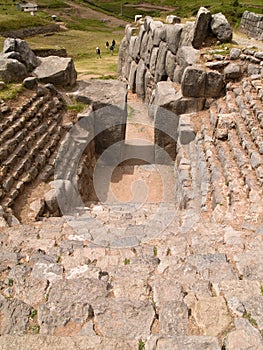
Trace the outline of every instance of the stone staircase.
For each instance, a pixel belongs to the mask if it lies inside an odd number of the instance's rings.
[[[111,200],[80,208],[79,212],[23,225],[0,229],[0,349],[77,349],[202,350],[221,350],[262,349],[263,316],[262,193],[262,83],[257,79],[248,78],[239,83],[229,83],[226,96],[215,101],[208,110],[197,114],[182,115],[180,123],[189,137],[195,132],[196,136],[192,141],[185,143],[179,131],[176,164],[173,170],[177,184],[174,201],[120,203]],[[38,138],[32,145],[41,145],[42,136],[36,124]],[[12,156],[3,150],[3,163]],[[175,191],[169,179],[165,177],[170,192]],[[80,155],[73,152],[69,158],[74,162]],[[70,166],[65,174],[66,179],[72,179]],[[46,126],[43,130],[52,129],[53,120]],[[17,145],[13,150],[24,157]],[[23,179],[25,170],[21,171],[19,178]]]
[[[64,106],[61,98],[51,89],[44,87],[39,87],[36,92],[32,92],[31,96],[27,97],[20,107],[8,108],[2,107],[0,126],[1,130],[0,141],[1,145],[0,152],[0,156],[1,166],[0,171],[1,177],[0,200],[0,205],[4,208],[11,207],[14,202],[23,191],[26,185],[33,182],[41,172],[42,180],[48,180],[53,170],[55,157],[53,157],[63,133],[62,122],[64,111]]]
[[[260,117],[262,113],[262,102],[259,97],[262,89],[261,81],[247,78],[240,83],[229,84],[227,93],[225,97],[215,101],[208,111],[201,112],[199,117],[195,114],[181,116],[191,120],[191,128],[196,131],[196,139],[185,146],[178,142],[178,155],[177,160],[181,201],[181,207],[186,208],[192,207],[200,208],[200,213],[204,211],[210,212],[212,221],[223,222],[234,226],[238,229],[246,228],[253,231],[262,230],[263,215],[262,210],[263,199],[262,192],[262,178],[263,164],[262,141],[263,135]],[[197,118],[201,119],[201,125],[198,130],[196,122]]]

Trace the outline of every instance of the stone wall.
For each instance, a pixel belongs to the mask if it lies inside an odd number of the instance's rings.
[[[225,86],[224,77],[221,73],[201,65],[200,56],[200,49],[212,40],[224,42],[232,40],[232,30],[224,15],[220,14],[212,15],[206,8],[200,7],[195,21],[183,23],[163,23],[147,16],[136,24],[130,24],[126,26],[125,36],[120,44],[118,73],[121,78],[128,82],[130,90],[136,94],[149,105],[149,114],[154,119],[155,129],[155,143],[167,152],[171,159],[175,160],[178,119],[178,115],[199,111],[203,109],[207,98],[217,98],[225,94]],[[163,155],[157,155],[158,151],[155,158],[156,162],[163,162]],[[160,84],[168,80],[170,85]]]
[[[257,14],[256,14],[252,12],[245,11],[243,14],[239,30],[253,38],[263,41],[263,15]]]
[[[60,31],[60,26],[57,24],[51,24],[49,25],[37,27],[26,28],[18,30],[3,32],[0,33],[1,35],[2,36],[7,38],[10,37],[14,38],[18,38],[22,39],[27,37],[36,35],[49,33],[56,32]]]
[[[1,128],[0,145],[0,205],[5,208],[12,206],[19,196],[23,193],[25,186],[34,183],[38,176],[43,181],[48,181],[53,173],[56,150],[63,135],[62,121],[65,110],[64,104],[62,98],[51,85],[43,86],[39,85],[37,89],[22,99],[19,106],[10,107],[3,102],[0,107],[0,124]]]

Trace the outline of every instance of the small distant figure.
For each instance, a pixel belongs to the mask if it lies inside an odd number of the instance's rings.
[[[100,47],[96,47],[96,52],[97,58],[101,58],[101,52],[99,48]]]
[[[111,55],[113,55],[114,47],[112,44],[110,47],[110,51]]]
[[[112,43],[111,47],[112,45],[114,49],[116,45],[116,42],[113,38]]]
[[[107,40],[105,45],[107,50],[109,50],[109,42]]]

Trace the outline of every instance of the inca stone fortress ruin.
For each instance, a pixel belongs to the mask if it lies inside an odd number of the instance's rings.
[[[232,40],[232,30],[223,14],[213,14],[201,7],[194,21],[183,23],[175,16],[168,17],[166,24],[147,16],[127,26],[119,51],[118,80],[94,80],[78,81],[72,58],[56,56],[55,51],[46,57],[37,57],[23,40],[6,38],[0,61],[0,76],[5,83],[18,78],[28,90],[12,102],[2,102],[0,106],[1,141],[0,146],[0,240],[1,244],[0,349],[6,349],[151,350],[261,350],[263,329],[263,132],[263,17],[245,11],[240,30],[255,38],[253,47],[232,43],[229,49],[210,49],[217,42],[226,43]],[[160,177],[150,185],[148,193],[144,182],[124,188],[123,193],[132,192],[131,200],[118,200],[111,188],[118,188],[118,180],[112,180],[114,172],[121,165],[127,170],[126,177],[137,171],[148,179],[155,171]],[[136,120],[133,126],[139,133],[152,128],[153,142],[128,141],[127,136],[132,114]],[[68,97],[88,105],[75,121],[68,119],[66,107]],[[146,200],[155,190],[163,195],[156,201]],[[67,87],[67,93],[61,91],[61,86]]]

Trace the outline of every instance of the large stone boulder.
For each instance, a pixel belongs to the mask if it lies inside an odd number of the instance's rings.
[[[166,25],[166,40],[168,47],[169,50],[174,54],[176,54],[180,44],[181,34],[183,29],[183,25],[177,24],[173,25]]]
[[[195,23],[194,32],[193,37],[192,44],[194,48],[199,49],[202,45],[209,33],[209,27],[211,19],[211,15],[210,11],[203,7],[200,7],[199,11],[198,11]]]
[[[5,83],[16,82],[22,82],[27,75],[27,71],[25,65],[15,59],[0,58],[0,80],[4,81]]]
[[[144,100],[145,96],[145,80],[146,68],[143,60],[140,60],[138,66],[137,65],[136,80],[136,85],[135,89],[138,96],[143,100]]]
[[[74,85],[76,81],[77,75],[72,58],[63,58],[56,56],[51,56],[43,58],[39,58],[41,64],[33,71],[33,75],[38,78],[40,82],[47,83],[51,83],[57,86],[70,86]]]
[[[166,65],[167,46],[168,45],[164,42],[161,42],[160,46],[159,47],[158,55],[156,63],[155,78],[155,82],[157,82],[167,80],[167,75],[166,68],[165,63]]]
[[[212,15],[211,25],[211,29],[213,33],[217,38],[219,41],[224,42],[228,42],[232,40],[232,38],[233,32],[231,27],[225,16],[221,13],[217,13],[217,14]]]
[[[92,111],[90,118],[94,118],[94,127],[95,135],[95,141],[96,153],[101,154],[105,150],[116,143],[118,146],[114,155],[115,159],[113,160],[119,159],[121,152],[121,142],[125,139],[125,135],[127,116],[127,85],[121,81],[113,80],[96,80],[88,80],[79,82],[78,90],[71,95],[78,101],[92,106]],[[111,154],[109,154],[109,160],[111,160]]]
[[[204,70],[200,67],[194,66],[196,67],[187,67],[184,72],[182,79],[182,83],[181,88],[183,96],[188,97],[203,97],[205,94],[205,82],[206,74]]]
[[[200,51],[195,49],[191,46],[183,46],[178,49],[176,56],[176,60],[177,64],[174,74],[173,82],[174,81],[180,83],[181,83],[181,79],[184,71],[186,67],[191,66],[196,63],[197,63],[200,57]]]
[[[127,37],[125,36],[122,40],[119,48],[118,65],[118,75],[122,77],[125,76],[125,72],[128,59],[128,47],[129,43]]]
[[[179,116],[174,112],[175,108],[176,90],[171,82],[162,81],[162,82],[157,83],[151,107],[154,116],[154,120],[155,150],[155,162],[161,164],[168,164],[175,159],[176,153],[177,131],[179,119]]]
[[[9,58],[14,58],[16,59],[23,64],[24,64],[28,72],[30,72],[38,66],[39,62],[37,57],[30,48],[26,42],[20,39],[12,38],[7,38],[4,43],[3,52],[4,57]]]
[[[224,80],[224,76],[218,72],[212,71],[205,71],[202,67],[196,66],[191,67],[187,67],[183,75],[181,88],[183,96],[188,97],[193,97],[197,98],[201,97],[210,98],[216,98],[222,96],[224,93],[225,85]]]

